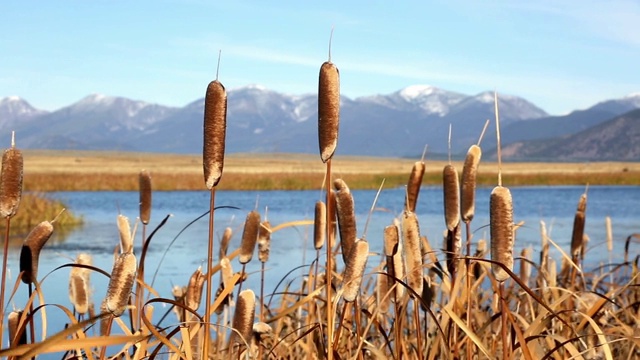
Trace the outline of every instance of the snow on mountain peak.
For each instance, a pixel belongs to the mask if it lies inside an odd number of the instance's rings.
[[[412,85],[402,89],[399,93],[399,95],[406,100],[409,101],[413,100],[417,98],[430,95],[437,91],[438,89],[432,86],[428,85]]]
[[[266,91],[268,90],[268,88],[262,85],[256,84],[250,84],[246,85],[231,89],[231,91],[251,90]]]
[[[14,96],[16,95],[12,96],[8,96],[1,99],[0,98],[0,102],[19,102],[23,100],[18,96]]]

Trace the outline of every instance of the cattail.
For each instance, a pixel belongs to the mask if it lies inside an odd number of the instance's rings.
[[[472,221],[475,211],[475,201],[476,185],[477,169],[482,155],[481,148],[477,145],[473,144],[469,149],[466,156],[463,167],[460,197],[461,207],[461,217],[463,222],[468,223]]]
[[[333,155],[337,146],[339,124],[340,106],[340,95],[339,72],[336,66],[330,60],[323,63],[320,70],[319,79],[318,102],[318,122],[319,148],[322,161],[326,163]]]
[[[189,280],[189,281],[185,295],[185,305],[189,308],[195,311],[199,308],[201,302],[203,287],[206,278],[199,267],[192,275]]]
[[[4,151],[2,158],[2,167],[0,175],[0,215],[4,218],[12,218],[16,213],[21,199],[23,178],[23,157],[21,151],[15,147],[15,142],[12,136],[12,147]]]
[[[232,228],[228,227],[224,229],[223,235],[220,244],[220,248],[219,259],[225,258],[227,255],[228,247],[233,233]]]
[[[349,188],[345,182],[341,179],[336,179],[334,182],[334,186],[337,192],[336,195],[337,215],[342,251],[342,256],[345,263],[347,262],[351,251],[357,239],[354,200]]]
[[[423,280],[421,246],[420,234],[418,220],[415,213],[406,210],[403,212],[402,223],[402,235],[404,243],[407,278],[407,283],[416,293],[421,294],[423,287]]]
[[[39,255],[41,250],[53,233],[53,225],[48,221],[43,221],[34,228],[28,235],[23,244],[20,256],[20,271],[23,272],[22,281],[26,284],[32,283],[37,279]]]
[[[8,316],[7,321],[8,325],[9,337],[9,342],[10,346],[22,345],[27,343],[27,336],[26,331],[23,330],[19,338],[17,340],[16,338],[18,331],[19,320],[23,313],[23,311],[12,311]]]
[[[131,230],[128,218],[120,214],[119,214],[117,218],[117,225],[119,232],[120,239],[121,253],[132,252],[133,248],[133,242],[131,234]]]
[[[326,234],[326,207],[325,203],[321,201],[317,201],[315,205],[314,220],[314,246],[316,250],[320,250],[323,246],[325,242]]]
[[[337,225],[337,195],[335,190],[331,189],[329,193],[328,201],[330,202],[330,206],[331,207],[327,206],[328,211],[327,214],[327,221],[329,222],[327,237],[328,246],[335,247],[336,243]]]
[[[605,217],[606,235],[607,249],[610,254],[613,250],[613,240],[612,227],[611,218],[608,216]]]
[[[255,295],[253,291],[249,289],[240,292],[237,302],[232,324],[232,328],[236,330],[232,334],[230,341],[231,344],[248,342],[251,340],[253,324],[255,315]],[[238,338],[238,336],[242,338],[242,340]]]
[[[260,226],[260,215],[257,211],[253,210],[247,215],[243,231],[241,245],[240,250],[239,261],[241,264],[245,264],[251,261],[255,248],[257,240],[258,234],[258,230]]]
[[[224,86],[216,79],[208,84],[205,98],[204,111],[204,130],[203,153],[203,162],[204,178],[207,189],[211,189],[217,185],[222,175],[224,162],[226,127],[227,103],[227,95]]]
[[[230,283],[233,276],[233,272],[232,265],[228,258],[226,257],[222,259],[221,258],[220,263],[222,278],[222,282],[225,289],[232,285]]]
[[[90,272],[88,269],[81,267],[73,267],[70,272],[69,287],[69,296],[70,300],[73,305],[76,312],[81,315],[87,313],[91,304],[91,287],[89,282],[90,276]],[[91,256],[87,254],[82,253],[77,256],[75,263],[81,265],[91,265],[92,261]]]
[[[414,163],[409,179],[407,187],[407,192],[405,202],[405,207],[408,211],[414,212],[418,201],[419,192],[421,187],[425,170],[425,164],[422,160]]]
[[[513,248],[514,242],[513,219],[513,206],[511,193],[507,187],[497,186],[492,191],[490,197],[490,225],[491,247],[491,259],[506,266],[509,270],[513,270]],[[500,266],[496,264],[492,264],[492,271],[497,281],[502,282],[509,278],[509,274]]]
[[[456,260],[459,256],[461,251],[462,243],[462,233],[461,228],[458,224],[452,231],[445,231],[445,243],[447,268],[453,279],[455,278],[456,268]]]
[[[378,311],[383,314],[387,313],[390,305],[392,295],[389,292],[390,289],[393,283],[391,279],[387,275],[383,273],[379,273],[377,276],[376,291],[376,300]]]
[[[265,221],[260,224],[258,235],[258,257],[260,262],[265,263],[268,261],[270,251],[271,233],[271,227],[269,221]]]
[[[354,245],[345,266],[343,289],[343,297],[346,302],[354,302],[360,290],[360,287],[368,256],[369,248],[368,242],[362,239],[358,239],[354,244]]]
[[[571,253],[575,261],[579,257],[579,253],[582,247],[583,238],[585,223],[586,200],[587,201],[586,193],[583,193],[580,198],[577,208],[574,220],[573,227],[571,243]]]
[[[403,279],[405,275],[402,255],[403,251],[402,244],[399,240],[399,228],[396,224],[384,227],[384,250],[387,257],[387,272],[392,276],[398,279]],[[399,299],[404,293],[404,286],[396,286],[395,291],[395,297]]]
[[[448,231],[453,231],[460,221],[460,214],[459,191],[460,191],[458,174],[456,169],[453,165],[449,164],[443,168],[443,185],[444,207],[445,220]]]
[[[113,268],[107,290],[107,294],[102,303],[101,309],[116,317],[120,316],[124,311],[129,301],[130,294],[135,280],[136,268],[136,258],[134,254],[129,252],[119,254],[114,263]]]
[[[139,198],[140,202],[139,206],[140,210],[140,221],[145,225],[149,224],[150,219],[152,199],[152,193],[151,178],[150,173],[146,170],[142,170],[139,174]]]
[[[521,250],[521,255],[522,261],[521,259],[520,274],[520,278],[528,287],[529,280],[531,273],[531,258],[532,248],[528,247]]]

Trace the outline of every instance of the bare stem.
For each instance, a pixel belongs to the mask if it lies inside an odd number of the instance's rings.
[[[331,229],[331,225],[332,219],[328,218],[331,213],[331,205],[332,207],[331,198],[331,158],[326,163],[326,170],[325,181],[327,217],[326,222],[327,231],[326,229],[327,238],[326,245],[327,249],[326,253],[327,257],[326,262],[326,275],[325,277],[326,281],[325,285],[326,289],[326,299],[327,303],[326,307],[327,311],[327,347],[328,351],[327,356],[328,360],[333,360],[333,330],[334,326],[333,321],[333,310],[331,286],[332,282],[332,268],[333,270],[332,262]]]
[[[2,268],[2,278],[0,284],[0,327],[4,327],[4,304],[5,290],[6,272],[8,257],[8,250],[10,230],[10,217],[7,217],[6,228],[4,243],[4,248]],[[3,344],[3,339],[4,331],[0,331],[0,348]]]
[[[210,196],[209,231],[208,236],[207,268],[206,279],[207,285],[204,322],[204,329],[203,350],[202,357],[208,358],[209,351],[210,327],[211,310],[212,280],[212,276],[211,272],[212,268],[212,260],[214,248],[214,218],[215,196],[215,187],[212,186]]]

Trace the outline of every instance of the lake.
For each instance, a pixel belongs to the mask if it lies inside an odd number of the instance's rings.
[[[116,219],[119,212],[134,221],[138,214],[138,192],[58,192],[50,195],[64,201],[70,210],[84,217],[85,225],[63,236],[54,234],[40,254],[39,280],[48,275],[42,284],[45,301],[70,306],[67,294],[69,267],[47,274],[59,266],[68,263],[81,251],[93,255],[95,266],[111,272],[114,250],[119,241]],[[150,229],[155,228],[166,215],[173,214],[152,240],[146,262],[146,280],[149,282],[157,268],[157,278],[153,287],[164,297],[171,297],[172,285],[186,285],[189,277],[199,266],[205,267],[207,247],[208,225],[206,216],[194,223],[176,238],[179,232],[195,219],[207,211],[209,204],[209,192],[205,191],[188,192],[154,192]],[[524,247],[532,246],[537,252],[540,242],[540,221],[545,220],[550,237],[568,252],[576,205],[585,187],[526,187],[512,188],[515,222],[524,221],[524,226],[517,231],[515,255]],[[611,216],[614,238],[614,262],[622,259],[624,241],[629,234],[640,232],[640,187],[593,186],[589,188],[585,232],[591,239],[586,261],[593,267],[608,259],[605,231],[605,216]],[[265,207],[272,226],[287,222],[307,219],[312,221],[315,202],[323,197],[321,191],[239,191],[216,193],[216,206],[234,206],[241,210],[221,209],[215,213],[215,228],[218,241],[225,227],[234,228],[234,234],[230,250],[238,246],[246,214],[257,206],[264,219]],[[265,292],[271,293],[278,282],[297,266],[310,263],[315,257],[311,226],[293,227],[273,234],[270,260],[267,264]],[[443,212],[442,189],[438,187],[426,187],[421,190],[417,211],[422,233],[428,237],[433,248],[442,248],[442,232],[445,227]],[[391,223],[402,211],[404,200],[404,188],[382,190],[365,236],[373,252],[381,252],[383,228]],[[489,205],[490,188],[480,188],[477,193],[476,215],[472,223],[474,242],[481,238],[488,239]],[[354,195],[359,235],[363,234],[363,227],[377,192],[368,190],[355,190]],[[256,255],[246,269],[251,275],[243,288],[251,288],[259,294],[260,265]],[[94,289],[93,298],[98,307],[106,292],[107,278],[99,274],[94,274],[91,281]],[[11,289],[18,271],[19,248],[13,247],[9,255],[9,289]],[[47,309],[49,321],[49,334],[63,326],[64,315],[52,307]],[[26,297],[26,288],[23,284],[7,309],[24,306]],[[140,251],[140,229],[137,230],[135,252]],[[373,256],[369,258],[369,265],[377,265],[381,257]],[[631,256],[639,253],[640,244],[632,244]],[[303,270],[295,270],[287,279],[301,276]],[[237,260],[232,260],[234,270],[239,271],[241,267]],[[552,248],[550,254],[559,259],[558,252]],[[168,254],[160,265],[161,259],[168,249]],[[215,255],[219,247],[215,245]]]

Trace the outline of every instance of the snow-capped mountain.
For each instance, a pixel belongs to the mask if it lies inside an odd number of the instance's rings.
[[[391,94],[385,95],[377,95],[358,98],[355,100],[374,103],[387,107],[402,110],[415,108],[420,109],[427,115],[446,116],[449,112],[451,107],[457,104],[467,97],[465,95],[440,89],[429,85],[412,85]]]
[[[620,114],[630,111],[634,109],[640,108],[640,92],[632,93],[622,98],[609,100],[598,103],[589,109],[600,110]]]
[[[22,121],[26,121],[36,116],[46,114],[46,111],[36,109],[33,106],[23,99],[17,96],[7,96],[9,97],[0,98],[0,130],[8,129],[17,125]]]

